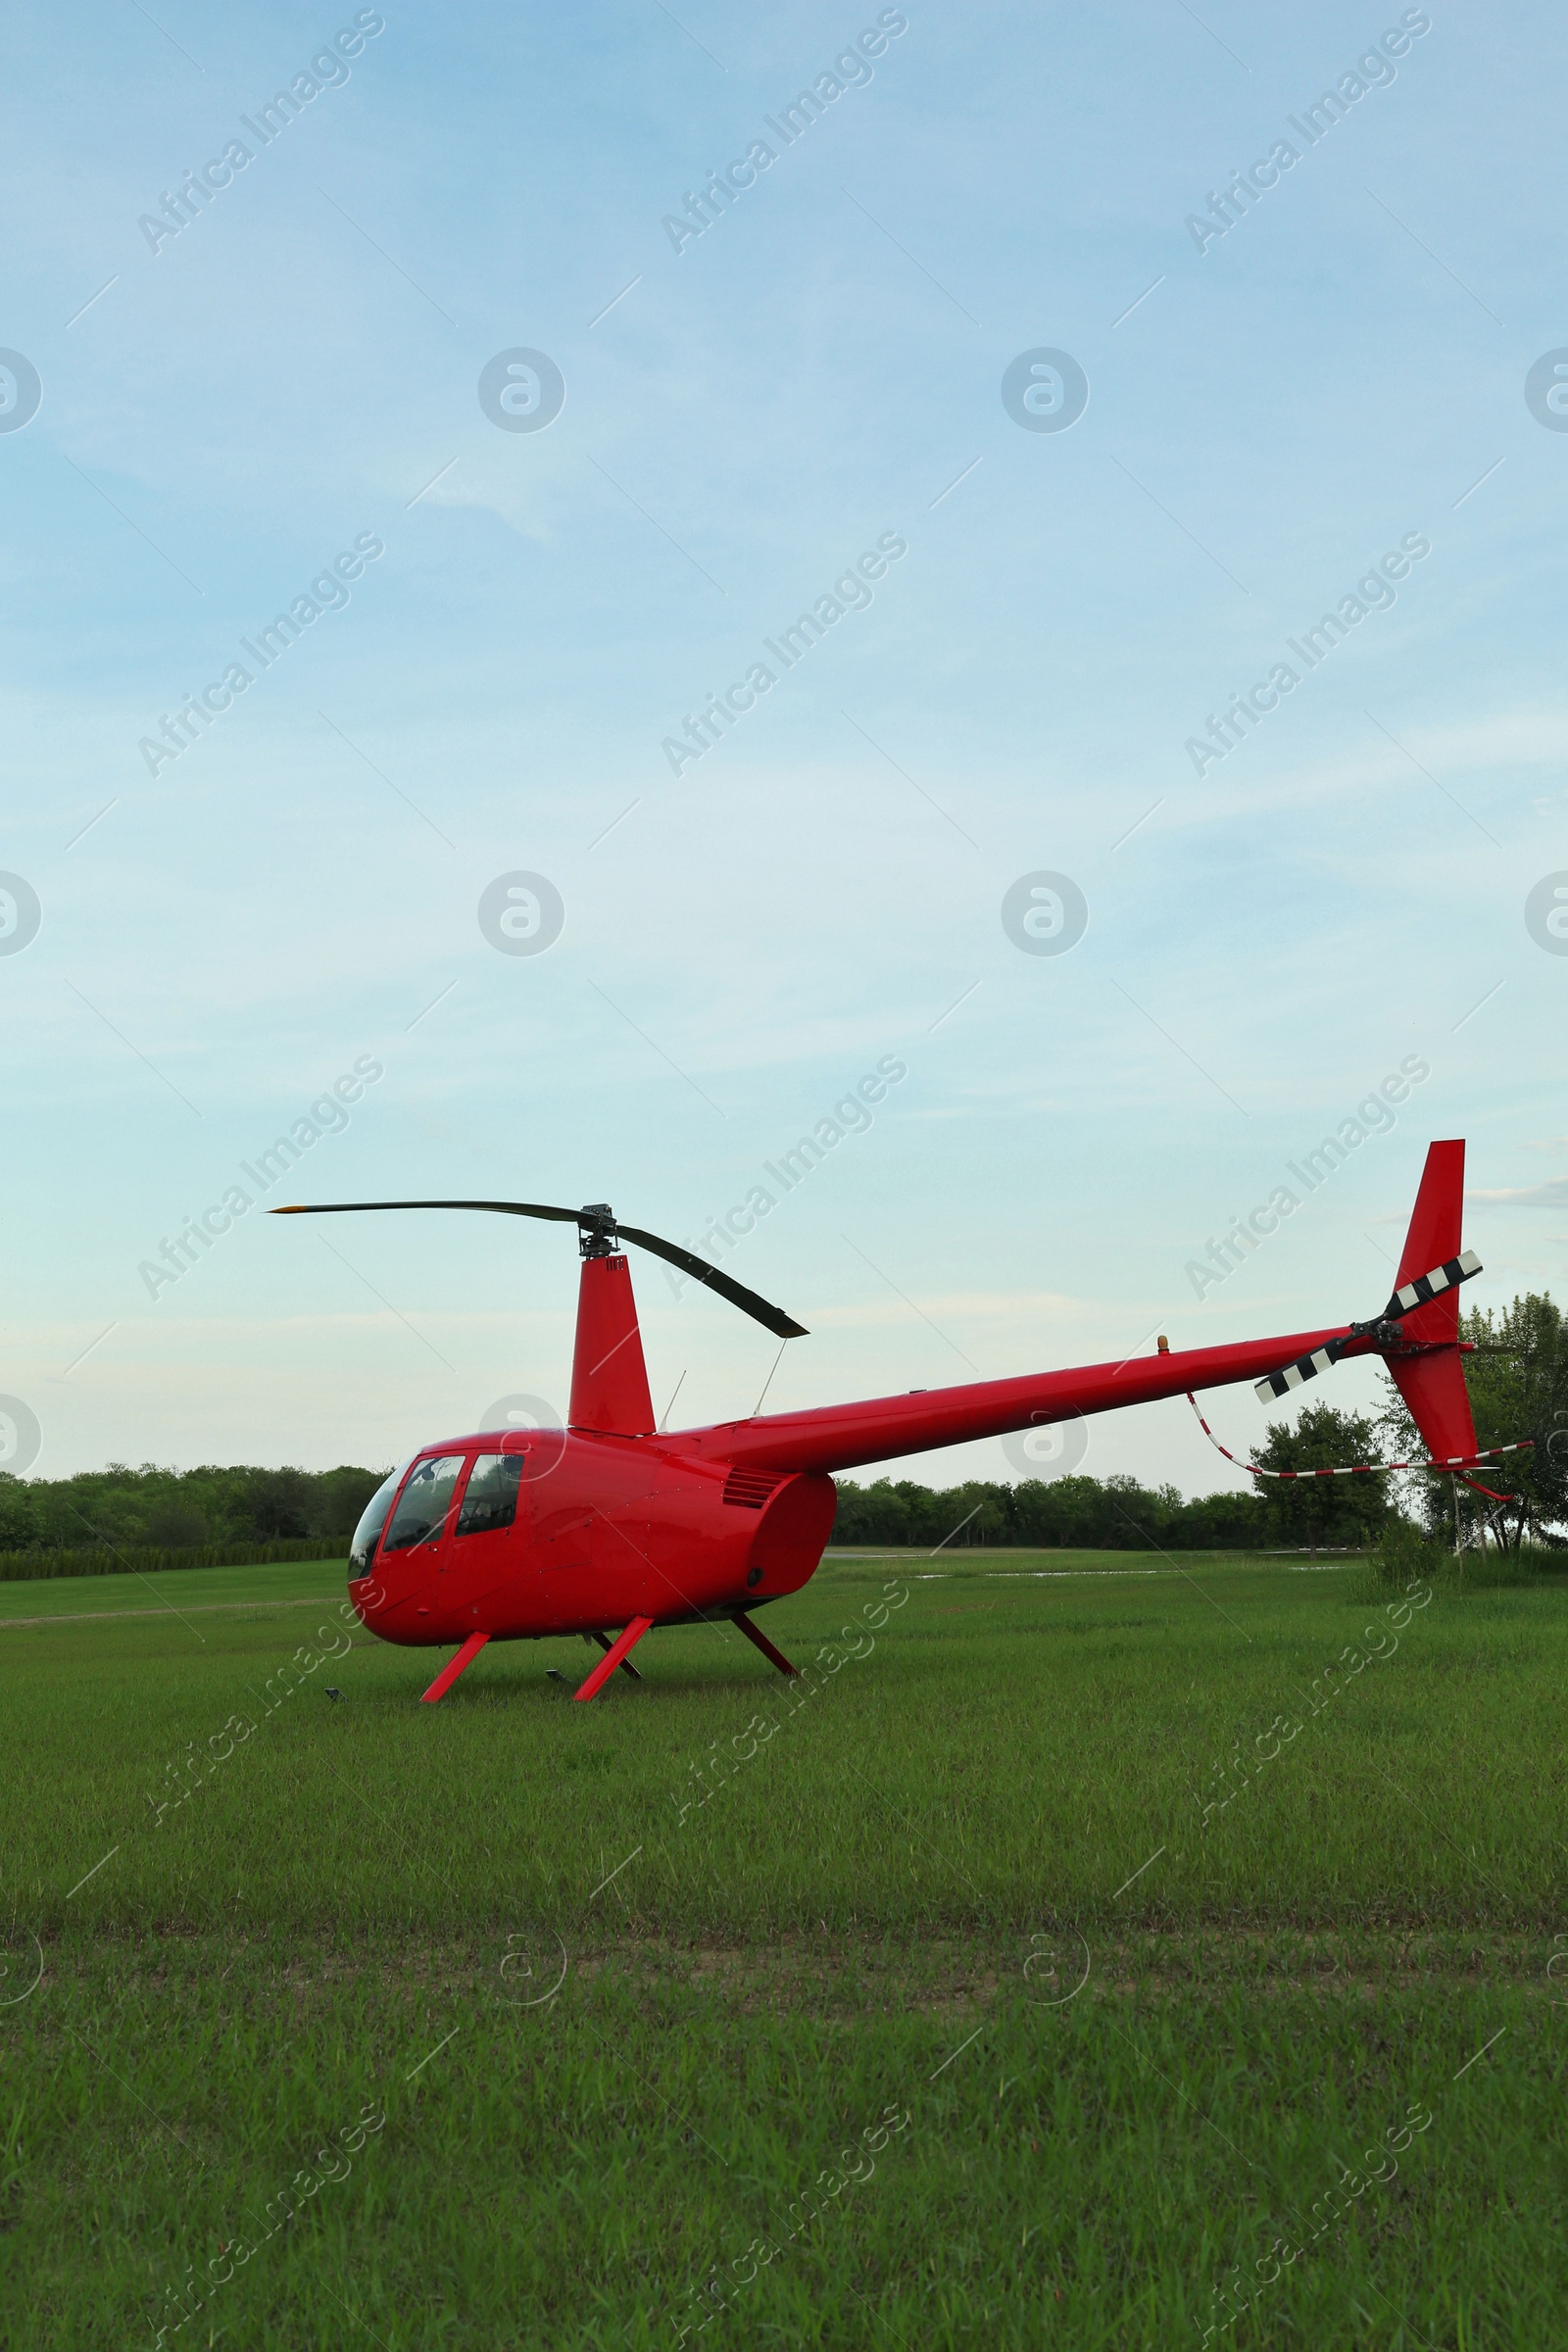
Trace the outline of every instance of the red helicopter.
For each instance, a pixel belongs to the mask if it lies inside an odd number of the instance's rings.
[[[619,1667],[637,1679],[628,1654],[653,1627],[728,1619],[785,1675],[797,1671],[754,1622],[751,1612],[801,1589],[816,1570],[836,1516],[833,1471],[1250,1379],[1263,1398],[1281,1396],[1339,1360],[1374,1354],[1386,1361],[1433,1457],[1430,1467],[1462,1472],[1480,1460],[1459,1353],[1457,1286],[1482,1268],[1460,1245],[1464,1141],[1432,1143],[1390,1301],[1370,1322],[1176,1352],[1161,1339],[1154,1356],[745,1419],[665,1434],[655,1425],[624,1240],[678,1267],[786,1340],[807,1334],[792,1318],[692,1252],[616,1219],[608,1203],[569,1208],[502,1201],[403,1201],[291,1206],[270,1213],[345,1213],[420,1208],[479,1210],[576,1224],[582,1260],[567,1428],[468,1434],[426,1446],[385,1482],[368,1504],[352,1541],[348,1593],[364,1623],[385,1640],[411,1647],[462,1644],[422,1695],[439,1701],[488,1642],[584,1634],[605,1651],[574,1695],[590,1701]]]

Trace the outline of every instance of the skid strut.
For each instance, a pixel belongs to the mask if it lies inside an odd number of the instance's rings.
[[[612,1645],[611,1638],[603,1632],[596,1630],[583,1637],[591,1643],[597,1643],[601,1650],[608,1653]],[[640,1672],[630,1663],[629,1657],[623,1656],[619,1662],[619,1669],[635,1682],[641,1682]]]
[[[475,1633],[468,1637],[457,1653],[441,1671],[422,1694],[422,1702],[433,1703],[440,1700],[478,1654],[490,1638],[486,1633]]]
[[[733,1621],[739,1629],[779,1671],[787,1676],[797,1676],[800,1672],[751,1620],[744,1611],[736,1611]]]
[[[650,1617],[641,1616],[633,1618],[616,1640],[608,1646],[606,1653],[594,1667],[574,1694],[574,1701],[592,1700],[654,1622]]]

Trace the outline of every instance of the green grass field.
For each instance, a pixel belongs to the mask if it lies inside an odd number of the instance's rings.
[[[0,2341],[19,2346],[438,2347],[1156,2346],[1560,2347],[1568,2338],[1563,2267],[1568,1954],[1563,1804],[1568,1595],[1542,1589],[1370,1601],[1360,1567],[1298,1574],[1275,1561],[987,1554],[836,1559],[763,1622],[808,1676],[789,1685],[729,1628],[655,1634],[592,1709],[567,1701],[592,1655],[580,1642],[494,1646],[437,1708],[416,1703],[438,1660],[344,1631],[341,1562],[8,1586],[0,1593],[6,1745],[0,2001]]]

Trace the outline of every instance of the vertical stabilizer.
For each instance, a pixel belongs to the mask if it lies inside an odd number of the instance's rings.
[[[1396,1280],[1395,1290],[1458,1256],[1462,1247],[1462,1200],[1465,1154],[1463,1138],[1431,1143]],[[1402,1317],[1407,1340],[1429,1343],[1453,1343],[1458,1335],[1458,1289],[1452,1288]]]
[[[1457,1343],[1459,1302],[1456,1285],[1399,1317],[1405,1341],[1442,1348],[1444,1352],[1385,1358],[1433,1459],[1443,1461],[1474,1457],[1477,1440]],[[1461,1226],[1465,1146],[1461,1138],[1431,1143],[1396,1281],[1396,1289],[1457,1257],[1462,1248]]]
[[[572,1429],[635,1436],[653,1433],[654,1419],[628,1263],[623,1253],[589,1254],[582,1260],[568,1422]]]

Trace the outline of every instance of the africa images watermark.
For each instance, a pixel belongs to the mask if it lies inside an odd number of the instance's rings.
[[[354,539],[352,551],[345,550],[259,634],[256,644],[243,637],[239,643],[261,669],[270,668],[295,640],[326,611],[345,608],[351,600],[347,583],[362,576],[368,563],[376,561],[385,551],[384,541],[375,532],[363,532]],[[144,736],[137,744],[151,776],[158,776],[161,766],[178,758],[243,693],[257,675],[238,662],[230,663],[221,677],[205,688],[199,698],[188,695],[176,715],[160,714],[161,737]]]
[[[867,1072],[793,1148],[781,1153],[779,1162],[763,1161],[763,1171],[778,1191],[759,1182],[721,1217],[710,1217],[700,1239],[685,1238],[683,1247],[717,1259],[747,1235],[849,1135],[869,1130],[873,1122],[871,1106],[884,1101],[890,1089],[907,1077],[907,1064],[896,1054],[882,1055],[872,1072]],[[665,1267],[665,1279],[677,1298],[693,1277]]]
[[[1287,137],[1276,140],[1266,157],[1253,163],[1245,173],[1233,169],[1228,190],[1208,192],[1209,215],[1189,214],[1184,222],[1200,254],[1246,218],[1248,213],[1310,148],[1315,147],[1372,87],[1388,86],[1397,77],[1394,61],[1407,56],[1414,41],[1432,29],[1432,20],[1423,9],[1406,9],[1397,27],[1391,27],[1339,77],[1334,89],[1324,91],[1313,104],[1302,109],[1303,119],[1288,115],[1286,123],[1304,143],[1299,150]]]
[[[710,172],[703,192],[688,190],[683,194],[684,214],[666,213],[661,223],[677,255],[717,220],[777,158],[783,149],[794,145],[817,119],[851,87],[862,87],[873,79],[871,60],[884,56],[891,41],[907,29],[908,20],[899,8],[883,9],[874,27],[867,27],[817,75],[810,89],[802,89],[790,104],[780,109],[781,120],[764,114],[762,122],[782,145],[777,150],[764,137],[753,141],[745,154],[718,172]]]
[[[371,1054],[360,1054],[350,1068],[258,1156],[255,1164],[242,1160],[238,1165],[255,1192],[236,1182],[197,1217],[187,1216],[174,1241],[161,1241],[161,1260],[143,1259],[137,1269],[151,1298],[157,1299],[162,1289],[177,1282],[252,1204],[327,1134],[344,1132],[350,1124],[349,1106],[384,1075],[384,1065]]]
[[[360,11],[352,27],[341,28],[293,78],[288,90],[278,90],[268,104],[258,108],[258,121],[242,114],[238,120],[260,144],[256,150],[238,137],[229,140],[220,157],[208,160],[199,172],[186,171],[179,191],[162,191],[160,214],[143,213],[137,223],[154,255],[195,220],[222,189],[285,129],[301,111],[327,87],[340,87],[351,77],[347,60],[360,56],[368,40],[385,30],[385,19],[374,9]]]
[[[1286,644],[1308,671],[1316,668],[1333,649],[1374,610],[1391,608],[1397,601],[1393,583],[1407,578],[1413,563],[1424,561],[1433,546],[1424,533],[1408,532],[1400,538],[1398,550],[1388,553],[1339,600],[1335,612],[1327,612],[1298,639],[1288,636]],[[1226,757],[1301,680],[1301,673],[1283,661],[1272,667],[1267,680],[1254,685],[1245,696],[1233,694],[1225,716],[1207,713],[1208,737],[1190,735],[1184,747],[1200,778],[1209,765]]]
[[[899,562],[908,551],[908,543],[900,532],[889,530],[879,536],[874,550],[866,551],[784,631],[778,643],[768,637],[761,641],[785,671],[793,668],[811,647],[850,611],[866,609],[874,601],[869,583],[883,579],[891,562]],[[666,734],[661,746],[674,774],[679,778],[684,766],[702,758],[778,680],[778,673],[761,661],[751,664],[745,679],[730,686],[721,699],[710,692],[702,717],[684,713],[685,738]]]
[[[1299,1195],[1287,1184],[1276,1186],[1267,1202],[1253,1207],[1245,1218],[1234,1216],[1223,1240],[1208,1239],[1208,1261],[1189,1260],[1184,1270],[1200,1301],[1208,1289],[1222,1283],[1290,1215],[1341,1166],[1371,1135],[1391,1131],[1396,1123],[1393,1105],[1405,1102],[1413,1088],[1431,1076],[1430,1065],[1422,1055],[1410,1054],[1341,1121],[1335,1133],[1325,1137],[1315,1149],[1286,1163],[1287,1171],[1302,1189]]]

